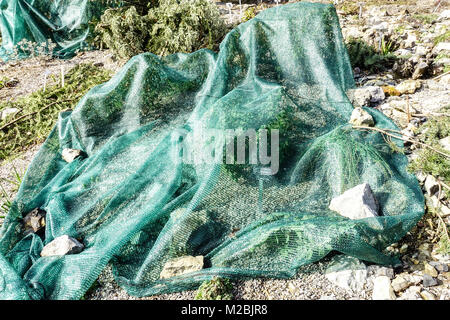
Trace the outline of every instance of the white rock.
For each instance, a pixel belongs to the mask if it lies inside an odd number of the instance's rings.
[[[427,194],[431,196],[438,192],[439,188],[439,184],[437,180],[432,175],[428,175],[426,179],[425,180],[424,187]]]
[[[440,145],[447,151],[450,152],[450,136],[446,136],[448,137],[439,140]]]
[[[19,109],[15,108],[7,108],[0,111],[1,116],[1,120],[4,121],[8,118],[13,115],[19,111]]]
[[[393,280],[391,284],[392,287],[395,292],[400,292],[406,289],[413,284],[411,283],[410,278],[404,275],[400,275],[393,279]]]
[[[353,110],[349,123],[358,126],[372,126],[374,125],[374,121],[372,116],[366,111],[359,107],[358,107]]]
[[[371,96],[370,101],[374,103],[380,102],[384,100],[385,98],[385,94],[381,87],[377,86],[369,86],[367,87],[366,87],[368,91],[369,90]]]
[[[395,300],[396,296],[391,285],[391,283],[390,279],[386,276],[377,276],[373,281],[373,287],[372,300]]]
[[[204,256],[183,256],[173,259],[166,262],[160,275],[160,279],[165,279],[197,271],[203,269],[204,261]]]
[[[370,91],[363,87],[362,88],[352,89],[348,90],[347,94],[351,102],[357,107],[368,106],[370,102],[371,98],[371,94]]]
[[[443,20],[450,19],[450,10],[448,9],[443,11],[442,11],[437,20],[439,21]]]
[[[75,159],[81,155],[81,151],[82,150],[65,148],[62,152],[62,157],[66,162],[70,163],[74,161]]]
[[[391,268],[376,265],[372,265],[368,267],[367,267],[369,274],[369,275],[382,276],[386,276],[390,279],[393,279],[394,275],[394,270]]]
[[[415,49],[415,54],[419,56],[426,56],[427,52],[428,53],[427,49],[423,46],[417,46]]]
[[[357,270],[348,269],[343,271],[332,272],[325,274],[325,277],[331,282],[337,286],[346,290],[350,292],[360,292],[364,289],[364,285],[367,280],[367,270],[363,269]]]
[[[422,300],[420,296],[420,292],[421,290],[420,286],[411,286],[405,290],[397,300]]]
[[[56,238],[45,246],[44,247],[40,254],[42,257],[49,256],[59,256],[79,253],[83,250],[84,246],[77,240],[67,235],[64,235]]]
[[[364,183],[357,186],[346,191],[341,195],[331,200],[329,207],[331,211],[335,211],[342,215],[351,219],[361,219],[371,217],[378,216],[378,210],[379,210],[377,202],[370,187],[368,183]]]
[[[450,85],[450,74],[446,74],[448,75],[443,76],[439,81],[440,84],[446,85]],[[448,64],[450,64],[450,60],[449,58]]]
[[[440,42],[434,47],[432,51],[437,54],[442,52],[443,51],[450,51],[450,42]]]
[[[411,94],[415,93],[415,91],[421,87],[421,84],[419,80],[407,80],[403,82],[396,86],[396,89],[402,94]]]

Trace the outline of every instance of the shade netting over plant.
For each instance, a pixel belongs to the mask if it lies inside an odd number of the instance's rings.
[[[111,0],[0,0],[0,28],[2,40],[2,45],[0,49],[0,58],[4,60],[27,57],[33,54],[50,53],[60,58],[67,58],[73,56],[76,51],[86,45],[85,41],[88,37],[90,30],[89,23],[92,19],[99,18],[103,11],[109,7],[117,5],[118,1]]]
[[[108,82],[92,89],[72,111],[61,113],[56,126],[32,162],[0,233],[0,297],[20,299],[78,299],[88,289],[108,263],[112,264],[116,281],[132,295],[143,296],[196,288],[203,281],[217,275],[225,278],[270,277],[288,278],[295,275],[300,266],[317,261],[334,250],[377,264],[395,264],[398,260],[381,252],[385,247],[401,238],[424,215],[423,196],[415,177],[406,172],[407,158],[390,147],[379,133],[354,130],[348,123],[353,107],[344,92],[355,85],[334,6],[321,4],[296,3],[269,9],[231,31],[221,44],[219,54],[204,49],[191,54],[176,54],[161,58],[149,53],[135,56]],[[280,170],[273,176],[261,176],[260,165],[239,166],[181,161],[180,144],[192,148],[196,155],[205,155],[216,142],[210,139],[192,139],[211,129],[264,128],[280,129]],[[363,182],[369,183],[380,205],[381,217],[351,220],[328,209],[330,199]],[[41,247],[60,235],[69,235],[82,241],[86,248],[81,253],[63,256],[40,257]],[[164,279],[159,278],[164,265],[174,257],[204,255],[203,270]],[[46,210],[45,236],[22,234],[22,217],[35,208]],[[377,127],[395,129],[395,125],[379,111],[365,108],[373,116]],[[81,149],[86,155],[67,164],[60,155],[65,148]],[[400,147],[402,141],[393,141]]]

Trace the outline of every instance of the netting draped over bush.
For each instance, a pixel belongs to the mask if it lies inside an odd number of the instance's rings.
[[[7,60],[14,58],[23,58],[38,53],[51,51],[56,57],[66,58],[71,56],[84,45],[90,31],[89,22],[94,18],[99,18],[106,8],[118,5],[120,1],[112,0],[56,0],[52,1],[44,0],[0,0],[0,27],[2,39],[2,45],[0,49],[0,58]]]
[[[403,154],[395,153],[378,133],[353,130],[347,123],[353,108],[344,91],[354,86],[351,68],[334,6],[321,4],[295,3],[269,9],[229,33],[221,44],[219,55],[205,49],[189,54],[176,54],[161,58],[149,53],[135,56],[108,82],[92,89],[71,112],[61,112],[58,123],[31,164],[0,233],[0,298],[31,299],[76,299],[81,297],[108,263],[112,264],[116,281],[132,295],[142,296],[195,288],[203,281],[217,276],[228,278],[257,277],[292,277],[301,266],[318,260],[334,250],[368,261],[383,264],[397,263],[397,259],[381,253],[382,249],[401,238],[423,215],[423,196],[415,177],[406,172],[407,159]],[[187,163],[180,161],[180,144],[184,143],[203,155],[215,141],[189,139],[209,129],[262,128],[280,128],[280,146],[288,151],[281,161],[279,172],[273,176],[261,177],[256,164],[236,178],[223,164]],[[380,205],[381,217],[351,220],[329,210],[328,206],[332,198],[363,182],[369,183]],[[60,235],[69,235],[83,242],[85,248],[81,253],[63,256],[40,257],[41,247]],[[199,271],[162,279],[161,272],[168,261],[181,256],[204,256],[204,267]],[[46,211],[45,237],[21,232],[21,218],[36,207]],[[63,148],[82,149],[86,156],[67,164],[61,157]],[[373,116],[377,127],[395,129],[393,122],[376,110],[365,109]]]

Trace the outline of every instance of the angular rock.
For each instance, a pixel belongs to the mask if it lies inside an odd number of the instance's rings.
[[[415,93],[415,91],[421,87],[421,85],[420,81],[416,80],[407,80],[403,82],[396,86],[396,89],[402,94],[411,94]]]
[[[368,86],[367,89],[370,93],[371,97],[369,102],[376,103],[383,101],[385,98],[385,94],[382,88],[378,86]]]
[[[373,281],[373,287],[372,300],[395,300],[396,296],[392,287],[390,279],[386,276],[377,276]]]
[[[412,284],[406,276],[401,276],[399,275],[393,280],[391,284],[395,292],[400,292],[406,289],[410,286],[412,285]]]
[[[447,264],[434,261],[430,261],[428,264],[433,267],[439,272],[444,273],[444,272],[448,272],[449,269]]]
[[[360,109],[359,107],[354,109],[351,115],[349,122],[350,123],[357,126],[372,126],[374,125],[374,121],[372,116],[367,112],[361,108]]]
[[[64,235],[56,238],[45,246],[44,247],[40,254],[42,257],[51,256],[59,256],[80,253],[84,248],[83,244],[82,244],[77,240],[67,235]]]
[[[393,279],[394,277],[394,272],[393,268],[390,268],[376,265],[372,265],[367,268],[368,270],[369,275],[382,276],[387,276],[389,279]]]
[[[405,290],[397,300],[422,300],[420,294],[421,288],[418,286],[411,286]]]
[[[424,186],[426,193],[431,196],[433,195],[437,192],[439,191],[439,184],[436,178],[435,179],[432,175],[428,175],[426,179],[425,178]]]
[[[436,300],[436,298],[433,294],[429,292],[424,290],[425,291],[420,292],[420,294],[424,300]]]
[[[434,267],[427,263],[425,263],[424,266],[424,273],[431,276],[432,277],[436,277],[438,276],[438,272],[437,271]]]
[[[359,88],[355,89],[351,89],[347,91],[347,94],[349,99],[352,103],[354,105],[357,107],[368,106],[370,102],[371,98],[371,95],[369,91],[364,88]]]
[[[45,211],[41,210],[37,208],[28,213],[23,219],[24,229],[24,234],[26,235],[32,233],[36,233],[43,229],[45,226]]]
[[[77,149],[64,148],[62,152],[62,157],[66,162],[70,163],[74,161],[74,160],[82,155],[82,151]]]
[[[429,65],[428,64],[424,62],[421,62],[416,65],[415,70],[411,78],[415,80],[421,78],[425,73],[429,67]]]
[[[341,195],[337,197],[332,199],[329,206],[330,210],[335,211],[342,215],[351,219],[361,219],[371,217],[378,216],[378,211],[379,209],[378,204],[369,185],[366,182],[350,189],[346,191]]]
[[[423,286],[425,287],[429,287],[438,285],[438,281],[434,278],[431,276],[427,274],[424,274],[423,277]]]
[[[166,279],[188,273],[194,272],[203,269],[204,261],[203,256],[183,256],[167,261],[162,270],[160,274],[160,279]]]

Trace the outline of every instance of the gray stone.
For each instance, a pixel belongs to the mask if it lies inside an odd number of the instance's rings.
[[[367,267],[369,275],[380,276],[386,276],[390,279],[393,279],[394,277],[394,272],[393,268],[391,268],[375,265],[370,265],[372,266]]]
[[[371,96],[370,91],[369,91],[364,88],[359,88],[355,89],[351,89],[347,91],[347,94],[349,98],[353,105],[357,107],[368,106],[370,102],[371,98]]]
[[[438,271],[442,273],[443,272],[448,272],[449,269],[447,264],[438,262],[436,261],[430,261],[428,264],[435,268]]]
[[[59,256],[80,253],[84,248],[83,244],[82,244],[77,240],[67,235],[64,235],[56,238],[45,246],[44,247],[40,254],[42,257],[51,256]]]
[[[76,158],[82,155],[82,152],[80,151],[82,150],[65,148],[62,152],[62,157],[65,161],[69,163],[73,162]]]
[[[377,276],[373,281],[373,287],[372,300],[395,300],[396,296],[392,287],[390,279],[386,276]]]
[[[415,70],[412,76],[412,79],[418,79],[422,77],[425,73],[429,67],[429,65],[428,64],[424,62],[421,62],[416,65]]]
[[[370,97],[370,102],[375,103],[377,103],[383,101],[385,98],[385,94],[381,87],[377,86],[371,86],[367,87],[367,89],[370,93],[371,99]]]
[[[204,256],[183,256],[176,258],[172,259],[166,262],[160,275],[160,279],[165,279],[185,274],[201,270],[203,269],[204,261]]]
[[[350,189],[346,191],[341,195],[332,199],[329,206],[330,210],[335,211],[342,215],[351,219],[359,219],[371,217],[378,216],[378,211],[379,209],[378,204],[369,185],[366,182]]]
[[[444,51],[450,51],[450,42],[440,42],[433,48],[432,52],[438,54]]]
[[[434,278],[427,274],[424,274],[423,277],[423,286],[425,287],[429,287],[438,285],[438,281]]]
[[[361,108],[358,107],[353,110],[349,123],[358,126],[372,126],[374,125],[374,121],[372,116],[366,111]]]

